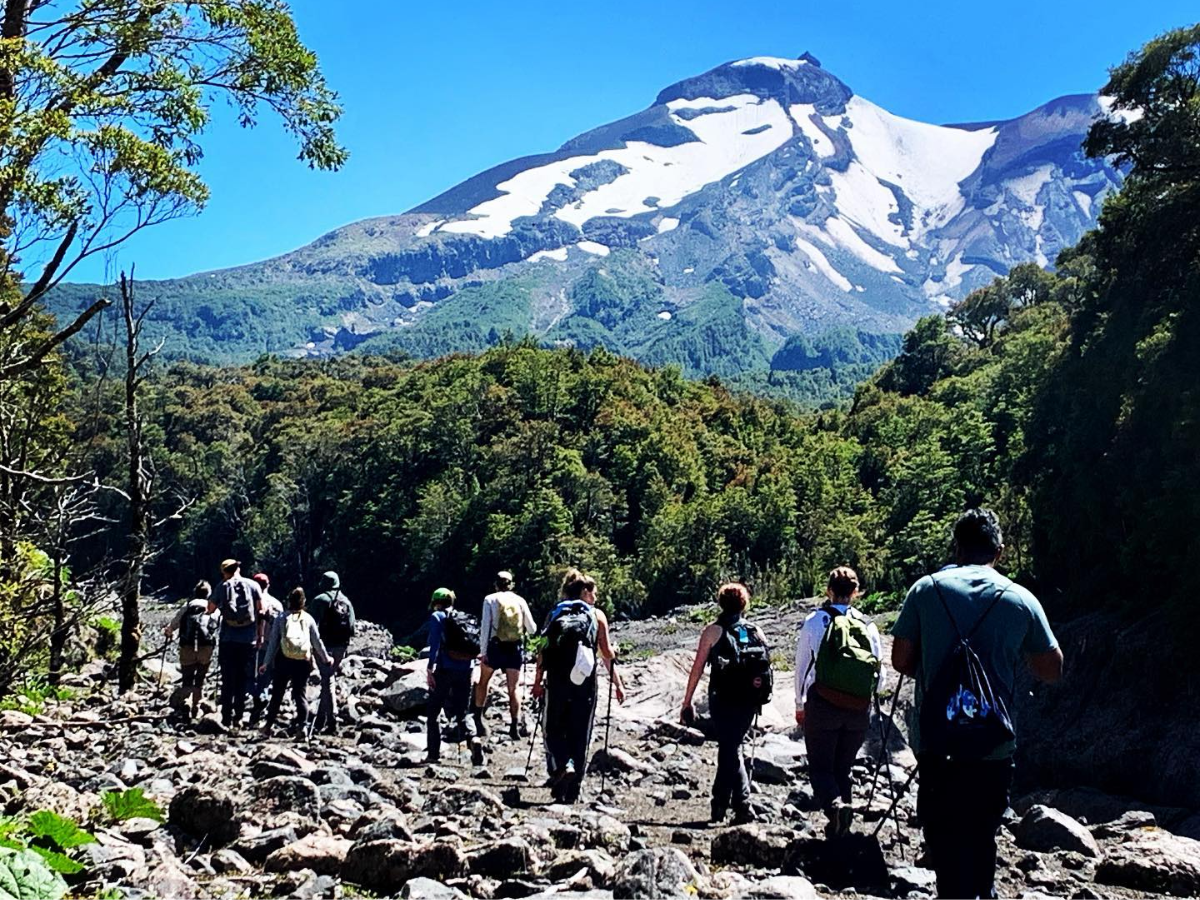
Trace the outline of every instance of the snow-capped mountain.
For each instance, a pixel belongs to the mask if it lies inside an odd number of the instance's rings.
[[[273,304],[289,301],[303,325],[283,347],[250,336],[253,349],[323,354],[371,339],[373,347],[394,344],[421,355],[482,347],[506,331],[586,345],[603,344],[650,361],[679,361],[692,371],[734,371],[766,365],[788,339],[845,326],[867,333],[896,333],[1025,260],[1047,265],[1094,224],[1103,196],[1121,185],[1121,172],[1080,152],[1081,140],[1105,107],[1095,95],[1065,96],[1012,121],[938,126],[902,118],[859,96],[807,54],[797,59],[758,57],[732,62],[666,88],[646,110],[578,136],[553,153],[514,160],[485,171],[403,215],[356,222],[276,260],[203,276],[204,297],[246,296],[250,285],[269,284]],[[171,315],[204,316],[181,305]]]

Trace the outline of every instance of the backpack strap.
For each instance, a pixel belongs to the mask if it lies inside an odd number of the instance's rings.
[[[995,594],[991,602],[982,614],[976,621],[968,633],[964,636],[946,602],[936,578],[930,574],[930,579],[934,586],[938,597],[954,629],[959,641],[969,642],[982,624],[998,603],[1001,598],[1015,583],[1010,580],[1006,586]]]

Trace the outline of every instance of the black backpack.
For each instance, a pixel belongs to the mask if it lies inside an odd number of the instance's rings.
[[[739,619],[729,625],[720,623],[724,632],[710,653],[711,671],[709,685],[710,697],[732,705],[760,707],[770,701],[773,691],[773,674],[770,658],[770,648],[763,639],[758,629],[745,620]]]
[[[333,600],[323,617],[320,627],[320,631],[323,643],[327,646],[342,647],[348,644],[353,635],[353,628],[351,623],[352,609],[350,602],[339,593]]]
[[[443,647],[450,658],[457,660],[472,660],[480,654],[480,624],[476,618],[468,614],[452,609],[448,609],[444,620]]]
[[[221,588],[222,594],[221,612],[226,625],[235,627],[255,624],[255,606],[247,580],[240,577],[236,577],[223,584]]]
[[[562,601],[552,612],[544,632],[546,643],[543,653],[543,665],[549,675],[556,679],[566,677],[574,667],[579,646],[584,646],[593,651],[597,649],[598,631],[597,619],[593,608],[581,600]]]
[[[185,610],[180,626],[180,646],[196,649],[200,647],[211,647],[216,645],[219,619],[216,615],[209,616],[207,612],[207,605],[194,604],[189,602]]]
[[[931,581],[958,638],[938,669],[924,694],[920,712],[920,737],[923,750],[944,758],[959,760],[980,760],[1016,736],[1004,700],[994,691],[986,668],[970,644],[971,639],[1011,585],[999,591],[968,633],[964,637],[945,600],[937,581],[931,575]]]

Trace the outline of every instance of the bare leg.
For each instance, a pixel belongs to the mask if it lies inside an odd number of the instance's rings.
[[[518,721],[520,714],[521,706],[520,683],[521,670],[505,670],[508,692],[510,719],[514,722]]]

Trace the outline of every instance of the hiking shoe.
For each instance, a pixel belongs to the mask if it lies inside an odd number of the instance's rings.
[[[512,740],[519,740],[521,737],[520,731],[517,721],[510,722],[510,728],[509,733]]]
[[[727,808],[714,806],[711,811],[710,820],[710,824],[715,825],[719,825],[723,823],[726,817],[728,812]]]
[[[732,820],[732,824],[736,826],[753,823],[757,821],[757,816],[749,806],[746,806],[735,809]]]
[[[488,737],[490,730],[483,720],[482,710],[477,710],[474,714],[474,722],[476,735],[480,737]]]
[[[473,766],[483,766],[485,761],[484,750],[482,743],[478,740],[471,741],[471,758]]]
[[[853,808],[849,805],[844,805],[836,807],[838,829],[839,835],[845,835],[850,833],[854,816]]]

